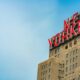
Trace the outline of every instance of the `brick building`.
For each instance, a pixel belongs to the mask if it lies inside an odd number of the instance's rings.
[[[60,32],[60,39],[61,43],[60,41],[59,43],[56,47],[53,43],[54,42],[55,44],[54,40],[51,40],[52,38],[50,39],[52,42],[52,46],[50,42],[49,52],[49,56],[48,60],[45,61],[40,63],[39,65],[38,63],[38,73],[37,80],[80,80],[80,37],[79,28],[80,30],[79,25],[80,23],[78,23],[80,19],[80,15],[78,12],[77,15],[70,17],[72,18],[69,18],[69,22],[67,19],[66,21],[68,25],[69,23],[69,27],[71,27],[72,23],[73,22],[75,23],[74,27],[75,25],[74,29],[77,34],[76,36],[75,34],[70,32],[70,28],[68,28],[67,31],[68,29],[68,34],[64,34],[67,35],[68,35],[68,39],[64,38],[64,42],[62,42],[61,35],[62,35],[61,33],[63,32]],[[70,38],[69,35],[72,34],[72,35]],[[56,43],[58,43],[58,41],[57,39]],[[73,18],[74,16],[75,19],[73,20]],[[58,38],[57,36],[56,39]],[[65,33],[67,33],[66,31]]]

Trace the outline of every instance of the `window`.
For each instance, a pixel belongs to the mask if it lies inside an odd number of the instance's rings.
[[[75,69],[77,67],[77,63],[75,63]]]
[[[75,80],[75,78],[71,79],[74,80]]]
[[[46,78],[43,78],[43,80],[46,80]]]
[[[73,50],[73,56],[75,54],[75,50]]]
[[[68,58],[68,54],[66,54],[66,58]]]
[[[75,38],[74,43],[74,45],[77,44],[77,40]]]
[[[43,65],[45,64],[42,64],[42,69],[43,69],[47,68],[47,64]]]
[[[64,68],[64,64],[62,64],[62,68]]]
[[[74,63],[73,65],[73,70],[74,68]]]
[[[51,66],[51,62],[49,62],[49,66]]]
[[[49,69],[49,73],[51,71],[50,67]]]
[[[57,53],[57,49],[55,49],[55,55]]]
[[[46,68],[45,67],[45,65],[42,65],[42,69]]]
[[[79,74],[78,80],[80,80],[80,76]]]
[[[66,60],[66,66],[68,64],[68,60]]]
[[[71,43],[70,41],[69,46],[72,47],[72,42]]]
[[[45,74],[47,74],[47,70],[46,69]]]
[[[79,56],[76,56],[76,61],[78,57]]]
[[[73,61],[74,63],[75,59],[73,56]]]
[[[50,78],[50,73],[48,76],[49,80]]]
[[[72,58],[71,60],[70,58],[70,64],[71,62]]]
[[[64,74],[64,71],[62,70],[58,70],[59,74]]]
[[[68,45],[67,46],[66,44],[65,49],[68,49]]]
[[[60,47],[57,48],[59,53],[60,50]]]
[[[76,49],[76,54],[78,51],[78,49]]]
[[[71,64],[70,66],[70,72],[71,70]]]
[[[68,67],[66,67],[66,73],[68,71]]]
[[[64,66],[64,64],[59,64],[60,68],[63,68]]]

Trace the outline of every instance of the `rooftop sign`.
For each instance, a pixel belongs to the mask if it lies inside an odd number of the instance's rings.
[[[74,36],[78,36],[76,35],[80,34],[80,14],[78,14],[78,12],[74,14],[73,15],[70,20],[70,18],[68,18],[67,22],[65,19],[64,22],[64,27],[63,31],[57,34],[50,39],[48,39],[48,41],[51,49],[52,48],[56,47],[63,43],[66,43],[64,42],[70,39]]]

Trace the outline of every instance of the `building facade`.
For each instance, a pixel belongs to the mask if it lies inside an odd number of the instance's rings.
[[[49,50],[49,56],[48,60],[45,61],[40,63],[39,65],[38,63],[38,73],[37,80],[80,80],[80,34],[78,32],[79,26],[77,22],[80,20],[80,14],[78,13],[75,17],[74,21],[75,23],[76,28],[75,26],[74,29],[77,34],[78,35],[74,35],[74,33],[71,33],[70,32],[71,29],[69,27],[68,29],[68,39],[64,38],[64,42],[59,43],[57,46],[54,46],[54,42],[55,43],[53,40],[52,42],[52,46],[49,40],[50,45]],[[65,21],[69,24],[70,24],[71,25],[72,23],[70,21],[74,18],[72,17],[71,17],[68,23],[68,21]],[[60,34],[60,41],[62,40],[61,37],[62,34]],[[72,34],[72,37],[70,37],[69,38],[70,34]],[[58,43],[58,39],[56,42],[57,43]],[[72,26],[68,26],[70,27]],[[67,35],[66,33],[65,35]],[[56,38],[58,38],[57,36]]]

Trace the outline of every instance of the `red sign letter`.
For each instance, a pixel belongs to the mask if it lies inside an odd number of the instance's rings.
[[[78,34],[80,34],[80,19],[78,22]]]
[[[52,42],[49,38],[48,41],[51,48],[52,46]]]

